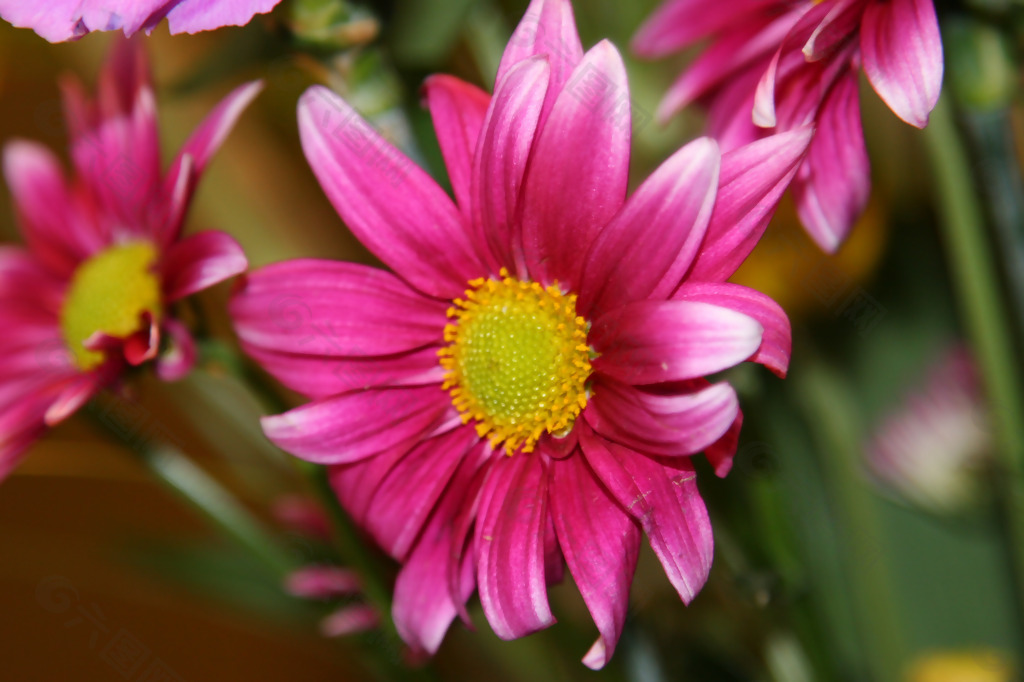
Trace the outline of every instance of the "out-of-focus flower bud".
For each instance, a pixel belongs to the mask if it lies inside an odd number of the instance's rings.
[[[992,442],[987,408],[983,402],[976,369],[966,349],[956,346],[931,368],[923,384],[907,396],[875,433],[867,447],[867,462],[873,476],[884,486],[906,500],[932,511],[947,513],[962,510],[977,501],[979,489],[976,473],[991,452]]]
[[[364,10],[354,7],[344,0],[296,0],[292,5],[288,22],[291,30],[296,38],[307,47],[332,51],[367,44],[376,38],[379,32],[379,24],[375,17]]]

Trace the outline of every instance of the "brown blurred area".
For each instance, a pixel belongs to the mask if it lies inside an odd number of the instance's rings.
[[[171,578],[166,564],[177,547],[225,546],[205,522],[152,479],[126,448],[115,445],[81,414],[38,441],[14,475],[0,486],[0,681],[13,682],[36,680],[363,680],[352,645],[322,638],[316,632],[316,617],[275,616],[272,608],[256,612]],[[214,104],[233,87],[258,76],[267,78],[267,89],[244,116],[204,177],[186,229],[217,228],[230,232],[241,242],[253,266],[296,256],[365,258],[323,197],[300,153],[293,115],[297,95],[305,85],[297,70],[277,64],[219,69],[224,55],[251,42],[246,36],[266,30],[258,25],[197,36],[170,37],[163,27],[146,40],[155,75],[163,154],[166,161]],[[49,45],[30,32],[0,24],[0,144],[19,137],[41,141],[66,159],[66,145],[57,86],[57,76],[70,73],[92,85],[111,35],[95,35],[73,44]],[[259,438],[255,407],[210,417],[203,432],[188,429],[189,410],[203,409],[212,415],[227,395],[185,382],[166,391],[149,380],[131,384],[133,402],[211,473],[238,486],[249,475],[268,475],[257,467],[245,468],[248,454],[268,448]],[[20,242],[6,188],[0,191],[0,241]],[[201,296],[202,309],[222,311],[229,287],[223,286]],[[259,484],[268,497],[290,486],[286,476],[279,486]],[[212,454],[225,448],[239,456],[234,464]],[[254,499],[253,508],[265,508],[271,499]],[[227,332],[220,312],[219,332]]]

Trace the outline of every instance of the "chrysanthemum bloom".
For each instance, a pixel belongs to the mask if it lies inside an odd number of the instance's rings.
[[[817,132],[804,163],[793,182],[794,196],[801,219],[810,236],[826,251],[835,252],[865,206],[870,190],[870,171],[860,118],[858,72],[862,67],[871,85],[896,115],[911,125],[924,128],[939,96],[943,71],[941,39],[932,0],[743,0],[725,3],[714,0],[667,0],[638,31],[632,47],[640,55],[656,59],[703,39],[711,39],[708,47],[671,87],[659,107],[659,116],[665,119],[695,100],[708,107],[710,132],[727,151],[766,134],[814,124]]]
[[[950,350],[931,367],[922,385],[916,388],[888,415],[867,445],[867,462],[873,476],[883,485],[904,499],[931,511],[947,513],[964,509],[977,499],[979,491],[978,473],[993,449],[991,425],[976,367],[967,349],[958,346]]]
[[[810,135],[804,130],[766,139],[721,157],[715,142],[701,138],[673,155],[627,199],[630,129],[628,84],[619,53],[606,41],[583,53],[567,0],[535,0],[503,55],[494,96],[446,75],[431,78],[424,88],[456,200],[370,128],[342,99],[323,88],[311,88],[299,102],[299,125],[305,153],[324,190],[348,226],[394,273],[354,263],[302,260],[274,264],[250,275],[230,306],[244,348],[283,383],[313,398],[310,404],[264,420],[266,434],[283,449],[310,461],[332,465],[332,482],[344,507],[403,566],[396,585],[393,617],[403,638],[419,651],[433,652],[476,587],[492,629],[502,638],[516,638],[552,624],[545,585],[561,579],[564,559],[601,633],[583,662],[598,669],[610,658],[622,628],[642,530],[682,599],[688,603],[705,582],[713,555],[711,529],[689,456],[704,451],[720,475],[729,471],[741,420],[735,390],[703,378],[749,359],[784,374],[790,353],[790,327],[780,307],[758,292],[724,282],[748,253],[804,152]]]
[[[140,31],[150,32],[166,17],[172,34],[201,32],[225,26],[246,25],[254,15],[271,11],[281,0],[47,0],[43,1],[23,0],[0,0],[0,17],[17,27],[31,29],[51,43],[75,39],[94,31],[122,30],[126,37]]]
[[[247,261],[239,245],[225,233],[207,232],[181,239],[182,222],[200,174],[240,114],[261,87],[257,82],[240,87],[224,99],[189,139],[164,176],[160,169],[155,104],[144,55],[138,43],[119,40],[101,76],[97,101],[89,102],[76,82],[67,82],[64,93],[75,178],[67,183],[57,158],[45,147],[28,141],[12,141],[4,147],[4,172],[28,248],[0,247],[0,426],[0,480],[12,470],[29,444],[48,426],[63,420],[128,367],[156,358],[157,373],[168,380],[180,377],[190,368],[195,350],[186,328],[171,317],[170,306],[179,299],[246,270]]]

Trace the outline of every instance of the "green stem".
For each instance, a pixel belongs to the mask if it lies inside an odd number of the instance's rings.
[[[123,437],[123,432],[107,418],[117,407],[92,414],[96,422],[139,456],[142,462],[153,475],[216,527],[253,555],[278,578],[282,579],[299,566],[286,546],[282,544],[242,505],[218,482],[177,449],[165,443]]]
[[[984,214],[972,181],[969,159],[957,130],[951,103],[944,97],[933,111],[926,139],[935,181],[940,221],[961,312],[988,397],[994,424],[998,475],[994,477],[997,497],[1001,506],[1020,613],[1024,615],[1024,418],[1024,398],[1019,381],[1021,375],[1014,347],[1008,311],[998,281],[995,260],[986,237]]]
[[[827,493],[835,511],[842,536],[841,550],[846,579],[852,590],[855,617],[871,679],[881,681],[899,679],[905,653],[887,568],[884,541],[870,492],[864,483],[860,432],[856,417],[856,409],[841,380],[819,359],[807,353],[800,372],[794,372],[797,394],[819,450]]]

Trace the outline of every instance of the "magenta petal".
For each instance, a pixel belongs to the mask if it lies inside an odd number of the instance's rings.
[[[293,596],[306,599],[327,599],[350,595],[359,595],[361,588],[357,574],[350,570],[328,565],[312,565],[295,570],[286,577],[284,587],[285,591]]]
[[[734,26],[738,18],[745,17],[766,7],[778,4],[778,0],[734,0],[728,3],[712,2],[705,0],[669,0],[664,2],[644,21],[631,42],[631,48],[637,55],[646,58],[658,58],[679,50],[695,41]]]
[[[763,329],[760,346],[748,360],[763,364],[780,377],[784,377],[788,367],[792,345],[791,327],[787,316],[780,306],[767,296],[755,290],[735,284],[725,283],[686,282],[673,296],[673,300],[701,302],[732,310],[757,321]]]
[[[873,0],[864,9],[861,27],[861,52],[865,74],[874,89],[898,117],[921,129],[927,124],[930,112],[936,104],[940,93],[943,75],[943,55],[940,32],[932,0],[891,0],[884,2]]]
[[[865,4],[864,0],[837,0],[832,3],[827,13],[816,26],[801,50],[807,61],[817,61],[830,56],[840,49],[846,41],[855,38],[860,27]]]
[[[161,330],[152,313],[147,311],[142,313],[140,327],[138,331],[123,339],[122,349],[125,360],[132,366],[138,366],[156,357],[158,353],[160,344]],[[102,333],[98,332],[87,340],[87,345],[96,335]]]
[[[696,474],[690,461],[679,459],[668,462],[655,460],[608,441],[586,430],[580,438],[587,461],[610,494],[641,524],[670,581],[685,603],[689,603],[707,580],[713,556],[713,540],[710,520],[696,484]]]
[[[318,86],[310,88],[301,98],[298,109],[300,134],[306,157],[325,192],[339,214],[360,241],[405,280],[428,295],[451,299],[463,293],[467,282],[484,274],[486,269],[474,251],[464,220],[450,198],[427,174],[380,136],[342,99],[328,89]]]
[[[171,8],[166,14],[171,34],[187,33],[192,34],[225,26],[241,26],[247,24],[256,15],[270,12],[281,0],[179,0],[170,4]]]
[[[167,347],[158,357],[155,364],[155,368],[157,375],[161,380],[169,382],[177,381],[185,377],[195,364],[197,353],[195,342],[186,327],[175,319],[166,319],[163,324],[167,340]]]
[[[353,263],[308,259],[298,259],[270,265],[250,274],[241,290],[232,298],[229,308],[238,335],[245,344],[279,352],[329,356],[377,356],[401,353],[442,342],[446,305],[440,301],[424,297],[393,275],[381,269]]]
[[[287,387],[308,397],[316,399],[356,390],[392,386],[411,386],[442,383],[446,370],[439,364],[437,352],[438,348],[433,346],[405,353],[380,357],[337,357],[281,352],[243,343],[243,349],[264,369]]]
[[[545,282],[556,280],[571,289],[577,289],[585,255],[597,234],[620,209],[625,199],[629,160],[631,131],[629,108],[613,107],[614,103],[629,100],[626,72],[620,56],[612,44],[603,40],[589,51],[573,73],[571,82],[559,95],[535,147],[526,176],[523,195],[522,236],[526,266],[532,278]]]
[[[809,235],[825,252],[832,253],[838,249],[856,220],[864,210],[870,190],[870,170],[860,117],[859,97],[856,71],[851,67],[846,75],[840,77],[824,102],[818,120],[818,127],[805,161],[793,182],[793,190],[799,216]]]
[[[171,302],[207,288],[246,271],[248,263],[244,253],[234,238],[223,232],[215,231],[205,231],[176,242],[167,250],[162,263],[163,285],[165,300]]]
[[[715,304],[681,300],[677,301],[638,301],[618,308],[596,319],[587,340],[599,355],[592,364],[597,373],[634,385],[652,384],[698,378],[727,369],[751,357],[761,345],[763,328],[757,320],[742,312]]]
[[[594,387],[594,394],[583,415],[594,430],[612,440],[645,453],[669,456],[694,455],[714,443],[725,434],[734,421],[739,410],[737,395],[728,383],[708,384],[701,382],[699,387],[689,392],[665,395],[642,390],[603,377]]]
[[[517,229],[521,188],[534,141],[542,105],[547,91],[549,71],[547,62],[540,58],[531,58],[521,62],[511,69],[498,85],[483,127],[473,171],[474,223],[481,232],[480,236],[498,262],[499,267],[504,266],[524,277],[521,237]]]
[[[60,42],[77,38],[91,31],[123,30],[127,36],[141,28],[149,16],[167,4],[167,0],[135,0],[131,1],[99,0],[49,0],[44,3],[26,2],[22,0],[0,0],[0,17],[18,27],[32,29],[43,38],[51,42]]]
[[[69,275],[78,263],[103,245],[97,235],[91,231],[83,229],[83,219],[73,213],[71,197],[58,160],[49,150],[37,143],[18,140],[5,144],[3,159],[4,175],[12,196],[23,234],[32,252],[54,272]]]
[[[155,235],[162,244],[170,243],[179,232],[196,183],[212,157],[220,147],[243,112],[264,87],[262,81],[252,81],[236,88],[223,99],[206,117],[185,143],[172,163],[163,182],[163,195],[168,198],[163,224],[158,226],[159,234]]]
[[[479,489],[480,468],[491,453],[485,445],[464,457],[446,488],[437,508],[428,521],[397,579],[392,612],[396,628],[403,639],[417,652],[435,653],[447,629],[456,616],[465,613],[465,603],[475,587],[475,555],[472,547],[465,544],[467,526],[461,520],[475,507]],[[471,432],[473,427],[464,427]]]
[[[81,374],[74,378],[62,389],[54,402],[46,411],[44,421],[47,426],[54,426],[68,417],[88,402],[102,387],[106,376],[101,372],[97,371]]]
[[[310,403],[280,415],[262,417],[261,423],[268,438],[285,451],[312,462],[326,464],[352,462],[390,448],[411,445],[429,433],[452,407],[449,397],[437,385],[424,387],[377,389],[349,393]]]
[[[465,218],[471,218],[471,181],[474,158],[480,134],[491,98],[489,94],[469,83],[447,75],[433,75],[426,80],[423,87],[426,104],[430,111],[434,127],[457,203]]]
[[[600,638],[584,659],[585,665],[596,670],[602,668],[612,656],[626,618],[630,588],[639,553],[640,533],[637,523],[611,498],[596,478],[581,453],[551,463],[551,512],[560,544],[571,574],[600,632]]]
[[[548,473],[541,457],[520,454],[512,457],[498,456],[491,462],[488,477],[481,492],[481,502],[475,536],[478,566],[477,576],[481,601],[484,612],[495,633],[502,639],[515,639],[546,627],[555,622],[548,603],[545,578],[544,531],[547,516]]]
[[[434,506],[440,498],[460,462],[480,440],[473,428],[466,426],[430,439],[417,445],[395,465],[381,483],[372,502],[375,511],[367,518],[366,528],[385,551],[400,561],[406,557]]]
[[[49,271],[25,249],[11,246],[0,246],[0,302],[17,301],[26,302],[30,296],[31,300],[30,305],[51,314],[55,321],[62,308],[67,284]],[[5,330],[9,334],[14,330]]]
[[[743,413],[739,412],[733,424],[721,438],[705,450],[705,455],[717,476],[724,477],[731,471],[738,446],[743,420]]]
[[[714,204],[718,181],[719,155],[716,143],[708,138],[701,138],[683,147],[659,167],[626,202],[619,214],[599,234],[586,260],[577,308],[584,316],[590,317],[592,310],[609,310],[625,303],[651,297],[664,299],[674,288],[689,266],[703,239]]]
[[[813,135],[813,128],[806,127],[764,138],[729,152],[723,155],[718,194],[706,237],[687,279],[707,281],[723,281],[732,275],[757,244],[769,222],[781,197],[791,182],[804,158]]]
[[[500,62],[495,81],[497,87],[512,68],[522,61],[534,57],[545,57],[550,67],[550,85],[543,109],[542,121],[546,119],[558,95],[583,57],[583,51],[574,19],[572,5],[569,0],[532,0],[523,17],[510,38]]]

